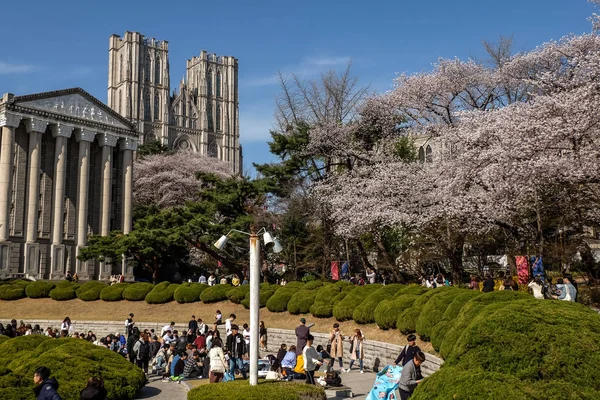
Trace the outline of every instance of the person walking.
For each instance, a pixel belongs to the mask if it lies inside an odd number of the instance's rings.
[[[222,347],[222,342],[220,338],[215,338],[212,342],[211,348],[208,355],[209,363],[209,379],[210,383],[217,383],[222,381],[225,372],[227,368],[223,350]]]
[[[243,337],[238,331],[238,325],[235,324],[231,326],[231,334],[227,336],[226,343],[226,349],[229,356],[229,368],[232,373],[234,373],[236,365],[243,377],[243,380],[247,378],[246,372],[243,365],[243,356],[246,352],[245,346],[245,342]]]
[[[33,390],[38,400],[62,400],[61,396],[57,392],[59,385],[55,378],[50,378],[50,370],[46,367],[42,366],[37,368],[34,372],[33,380],[35,385],[36,385]]]
[[[141,333],[138,341],[134,344],[133,349],[133,353],[135,354],[137,366],[143,370],[147,375],[150,356],[150,346],[147,333]]]
[[[302,354],[307,342],[307,338],[310,333],[310,329],[306,325],[306,318],[300,318],[300,326],[296,327],[295,332],[297,339],[296,351],[298,355]]]
[[[421,350],[416,344],[416,335],[410,334],[407,338],[408,343],[403,349],[399,355],[396,359],[394,363],[396,365],[402,363],[401,366],[403,367],[414,358],[414,355]]]
[[[406,400],[410,398],[416,387],[421,381],[418,376],[418,369],[425,360],[425,356],[423,352],[420,351],[415,354],[414,358],[407,363],[403,368],[399,382],[399,391],[401,400]]]
[[[363,351],[363,347],[364,337],[360,329],[355,329],[354,335],[350,338],[351,346],[351,359],[349,364],[349,368],[345,372],[350,372],[355,361],[357,360],[359,361],[360,373],[362,374],[364,373],[363,368],[363,360],[364,356]]]
[[[315,383],[314,375],[315,371],[322,363],[322,358],[320,354],[312,346],[314,338],[311,334],[308,334],[306,338],[306,344],[302,352],[304,363],[304,368],[306,376],[306,383],[314,385]]]
[[[339,323],[334,323],[332,332],[330,334],[329,341],[330,347],[331,345],[330,352],[331,360],[330,365],[332,369],[336,359],[338,360],[340,369],[343,370],[343,343],[344,337],[339,327]]]
[[[259,328],[260,347],[261,351],[267,351],[267,329],[266,329],[264,321],[260,321]]]

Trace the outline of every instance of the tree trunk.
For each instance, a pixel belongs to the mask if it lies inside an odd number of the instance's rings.
[[[390,267],[391,268],[389,268],[395,281],[398,282],[403,282],[403,280],[398,271],[395,260],[389,253],[385,248],[383,244],[380,239],[376,239],[375,241],[379,249],[382,253],[382,254],[388,263]]]
[[[356,239],[357,247],[359,251],[360,258],[363,265],[363,267],[365,271],[369,268],[373,268],[374,269],[370,262],[369,261],[366,252],[362,243],[359,239]]]
[[[465,237],[461,234],[454,243],[453,249],[450,249],[450,259],[452,279],[453,285],[458,285],[462,283],[463,267],[463,252]]]

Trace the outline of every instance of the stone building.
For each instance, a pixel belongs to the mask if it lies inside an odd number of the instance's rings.
[[[130,280],[133,276],[133,270],[125,265],[113,266],[92,261],[82,262],[76,259],[80,249],[85,246],[89,233],[106,235],[112,230],[120,230],[127,234],[132,228],[133,153],[136,149],[139,135],[133,124],[83,90],[76,88],[23,96],[5,94],[0,101],[0,278],[4,278],[28,275],[37,278],[61,279],[67,271],[77,272],[81,279],[108,279],[109,275],[122,273]]]
[[[147,38],[136,32],[126,32],[123,37],[112,35],[109,42],[109,63],[108,106],[133,123],[140,133],[140,143],[158,140],[171,148],[189,150],[225,161],[231,166],[232,173],[242,173],[242,150],[239,139],[238,59],[228,56],[219,56],[202,51],[199,56],[187,60],[185,77],[180,81],[178,91],[171,93],[168,48],[168,42]]]

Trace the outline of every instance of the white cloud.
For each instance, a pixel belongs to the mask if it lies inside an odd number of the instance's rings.
[[[13,64],[2,61],[0,61],[0,75],[16,74],[21,73],[27,73],[32,72],[38,69],[38,68],[32,65],[22,64]]]
[[[347,56],[325,56],[321,57],[316,57],[304,58],[301,62],[296,65],[283,67],[279,69],[284,76],[288,76],[292,73],[301,78],[309,78],[336,67],[340,66],[344,66],[351,61],[351,57]],[[241,85],[245,87],[258,87],[276,85],[279,83],[279,77],[277,73],[267,76],[250,78],[241,80]]]

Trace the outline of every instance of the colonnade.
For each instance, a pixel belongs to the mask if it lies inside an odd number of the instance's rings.
[[[111,132],[105,129],[67,123],[57,120],[41,118],[4,111],[0,115],[1,136],[0,141],[0,276],[26,274],[41,278],[60,279],[73,265],[72,258],[76,258],[82,248],[86,246],[89,233],[108,235],[112,229],[120,228],[126,235],[132,228],[133,153],[137,148],[137,136]],[[42,145],[44,135],[51,135],[54,139],[51,214],[51,225],[48,237],[44,237],[38,226],[40,209],[45,208],[40,198],[40,181],[42,173],[42,153],[52,151]],[[70,185],[76,185],[74,248],[67,261],[67,251],[65,241],[65,207],[66,191]],[[90,210],[90,186],[96,183],[91,175],[91,145],[101,148],[99,210]],[[89,271],[87,262],[75,260],[75,270],[82,279],[107,279],[112,273],[101,265],[99,271]],[[67,182],[67,146],[73,146],[73,136],[78,147],[69,151],[77,151],[77,177]],[[17,135],[27,135],[26,167],[24,172],[19,170],[15,153],[18,149]],[[123,183],[119,198],[113,199],[113,170],[115,153],[122,159],[119,181]],[[15,202],[25,201],[23,232],[15,228]],[[112,207],[120,207],[121,220],[119,227],[111,226]],[[16,181],[26,179],[23,199],[15,195]],[[90,212],[99,213],[99,227],[95,232],[90,221]],[[120,272],[126,275],[133,275],[124,262]]]

